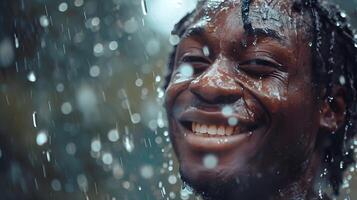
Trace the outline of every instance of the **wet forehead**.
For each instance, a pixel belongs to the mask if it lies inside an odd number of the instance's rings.
[[[253,27],[274,29],[282,35],[286,35],[292,32],[294,33],[299,29],[304,22],[303,16],[292,11],[293,0],[255,0],[251,2],[250,7],[249,18],[252,23]],[[228,28],[232,28],[243,27],[242,13],[241,12],[242,2],[235,0],[209,0],[204,4],[203,8],[196,17],[195,20],[196,25],[205,25],[215,27],[224,25]]]

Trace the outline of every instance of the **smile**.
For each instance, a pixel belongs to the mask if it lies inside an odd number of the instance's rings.
[[[237,145],[247,143],[252,138],[258,137],[259,133],[264,131],[264,126],[258,126],[259,123],[256,122],[243,115],[232,115],[237,118],[238,123],[234,126],[230,126],[228,122],[228,118],[224,116],[221,112],[207,111],[194,108],[189,108],[180,115],[178,124],[181,131],[180,132],[184,134],[184,139],[191,148],[200,151],[207,151],[211,152],[218,151],[225,151],[237,147]]]

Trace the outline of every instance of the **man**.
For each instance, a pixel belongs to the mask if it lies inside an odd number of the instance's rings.
[[[343,171],[353,162],[353,147],[350,140],[355,133],[354,123],[356,118],[356,85],[354,81],[357,67],[356,50],[353,34],[346,21],[345,15],[329,4],[315,0],[303,1],[283,0],[232,0],[220,1],[207,0],[199,2],[196,10],[182,19],[173,31],[182,39],[173,52],[169,65],[170,72],[167,78],[165,103],[169,124],[170,137],[179,161],[182,179],[206,199],[329,199],[328,190],[332,189],[337,196],[342,180]]]

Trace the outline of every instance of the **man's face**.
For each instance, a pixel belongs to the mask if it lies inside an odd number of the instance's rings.
[[[187,30],[177,48],[173,73],[166,94],[166,105],[170,136],[180,164],[180,169],[183,179],[199,190],[205,191],[234,183],[248,189],[254,184],[253,188],[263,185],[275,187],[278,182],[282,184],[303,171],[312,155],[319,126],[319,108],[312,85],[311,52],[306,32],[307,28],[301,27],[303,16],[293,11],[290,1],[271,1],[257,0],[252,3],[249,17],[255,30],[253,34],[244,30],[241,15],[241,3],[234,1],[228,1],[218,5],[213,2],[198,14]]]

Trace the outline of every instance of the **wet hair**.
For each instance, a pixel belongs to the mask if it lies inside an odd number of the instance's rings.
[[[340,85],[346,89],[345,99],[346,103],[345,121],[342,127],[329,135],[326,141],[323,145],[321,166],[321,170],[324,177],[330,185],[335,195],[339,195],[339,190],[343,181],[344,172],[350,165],[354,163],[354,148],[353,139],[356,133],[357,113],[357,94],[356,89],[357,85],[355,81],[357,74],[357,36],[348,22],[347,16],[338,7],[323,0],[294,0],[292,9],[299,13],[308,12],[310,16],[310,33],[309,37],[311,38],[313,84],[315,88],[323,89],[324,94],[321,98],[328,100],[332,109],[335,109],[334,104],[336,103],[332,97],[331,88],[335,85]],[[183,17],[173,30],[173,33],[181,37],[192,21],[193,16],[201,10],[206,0],[202,0],[198,2],[197,9]],[[253,30],[249,17],[249,12],[250,0],[242,0],[242,6],[241,11],[244,29],[248,32]],[[176,45],[170,56],[168,66],[168,72],[164,87],[166,88],[169,84],[174,65],[174,60],[176,52]]]

